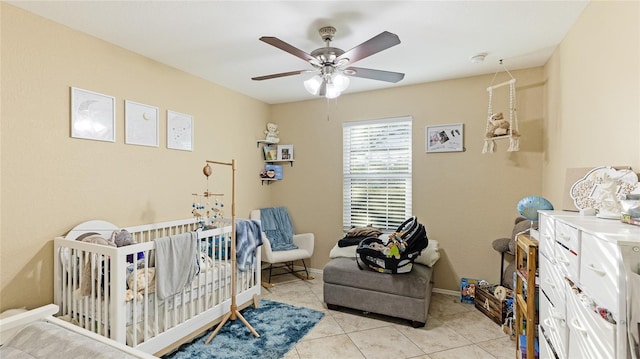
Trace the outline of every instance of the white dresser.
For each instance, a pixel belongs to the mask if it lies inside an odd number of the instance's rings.
[[[539,211],[539,270],[540,282],[539,327],[540,358],[592,358],[597,359],[638,358],[638,334],[640,323],[640,227],[626,224],[616,220],[602,219],[591,216],[583,216],[574,212],[552,211]],[[603,319],[608,315],[612,320]]]

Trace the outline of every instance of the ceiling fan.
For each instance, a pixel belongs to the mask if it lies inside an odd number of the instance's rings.
[[[278,48],[306,61],[312,65],[313,69],[293,71],[261,76],[251,78],[258,81],[312,72],[316,71],[317,75],[304,82],[305,87],[311,94],[333,98],[337,97],[349,84],[349,77],[358,77],[396,83],[404,78],[404,73],[402,73],[349,66],[357,61],[399,44],[400,40],[398,36],[386,31],[345,52],[341,49],[329,46],[336,32],[335,27],[327,26],[320,28],[319,33],[326,46],[313,50],[310,54],[295,47],[275,37],[263,36],[259,40]]]

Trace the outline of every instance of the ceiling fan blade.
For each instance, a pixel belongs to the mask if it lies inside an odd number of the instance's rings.
[[[306,52],[303,51],[275,37],[264,36],[259,38],[259,40],[264,42],[273,46],[289,53],[310,63],[314,65],[320,65],[319,61],[314,57]]]
[[[254,80],[258,81],[276,78],[288,76],[301,74],[303,73],[314,72],[314,70],[296,70],[298,71],[293,71],[287,72],[268,75],[253,77],[252,80]]]
[[[403,79],[405,75],[404,73],[393,72],[389,71],[378,70],[366,68],[354,67],[349,67],[345,69],[344,74],[348,76],[364,78],[383,81],[396,83]]]
[[[389,48],[401,43],[399,37],[395,34],[385,31],[378,35],[351,49],[338,57],[334,63],[338,63],[341,59],[346,59],[348,60],[346,64],[350,64]]]

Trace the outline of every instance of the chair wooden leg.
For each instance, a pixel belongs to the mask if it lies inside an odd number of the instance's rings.
[[[500,280],[499,285],[501,285],[503,284],[504,270],[504,256],[505,252],[501,252],[501,256],[500,271]]]

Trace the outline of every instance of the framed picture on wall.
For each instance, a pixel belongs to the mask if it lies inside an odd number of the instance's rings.
[[[455,124],[427,126],[425,128],[425,145],[427,153],[440,152],[459,152],[464,151],[464,141],[463,123],[457,123]]]
[[[159,143],[159,130],[158,126],[159,108],[130,101],[125,101],[125,143],[130,144],[147,146],[158,147]]]
[[[277,160],[280,161],[292,161],[294,160],[293,153],[293,145],[278,145],[277,148]]]
[[[167,112],[167,148],[173,149],[191,151],[193,150],[193,116],[169,110]]]
[[[115,97],[102,94],[95,92],[74,87],[70,87],[71,97],[71,137],[76,138],[104,141],[115,142]]]

